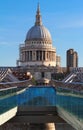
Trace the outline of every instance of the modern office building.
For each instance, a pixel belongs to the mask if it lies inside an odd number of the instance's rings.
[[[74,49],[71,49],[67,50],[66,56],[67,60],[66,58],[67,64],[67,68],[73,67],[74,68],[78,67],[78,54],[75,50],[74,52]]]

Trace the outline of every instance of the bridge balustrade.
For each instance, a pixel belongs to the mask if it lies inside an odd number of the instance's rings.
[[[59,107],[66,111],[67,112],[71,115],[75,116],[75,118],[78,118],[76,119],[82,122],[83,122],[83,92],[77,91],[70,89],[66,89],[62,87],[63,88],[59,87],[58,87],[56,91],[56,96],[57,94],[56,98],[57,104],[56,102],[57,106],[58,107]]]
[[[16,93],[17,89],[15,86],[14,88],[10,89],[12,88],[2,89],[0,91],[0,115],[15,107],[17,106],[17,102]]]
[[[55,88],[51,87],[53,86],[48,87],[40,86],[36,87],[38,86],[35,86],[27,88],[25,92],[18,95],[18,104],[24,106],[56,106],[56,92]]]
[[[58,87],[56,88],[52,86],[32,86],[34,87],[29,87],[24,89],[19,87],[19,89],[15,88],[10,89],[0,90],[0,114],[1,114],[11,109],[16,106],[28,106],[26,107],[30,106],[34,107],[35,106],[46,106],[46,107],[50,106],[60,108],[64,110],[69,114],[74,116],[81,122],[83,122],[83,92],[75,91],[71,89],[66,89],[62,87]]]

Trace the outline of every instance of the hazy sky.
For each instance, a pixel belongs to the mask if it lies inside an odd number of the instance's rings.
[[[61,64],[62,66],[66,66],[66,51],[71,48],[78,52],[79,60],[79,66],[83,67],[83,0],[37,0],[0,0],[0,66],[14,66],[16,65],[16,61],[19,57],[19,45],[25,41],[26,34],[30,28],[34,25],[35,21],[35,17],[37,8],[38,1],[40,3],[40,7],[42,16],[43,25],[48,28],[52,36],[53,44],[54,47],[56,47],[57,54],[61,56]]]

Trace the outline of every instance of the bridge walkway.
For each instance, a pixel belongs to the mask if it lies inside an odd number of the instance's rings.
[[[79,95],[76,96],[74,93],[70,93],[72,92],[71,90],[69,94],[69,90],[67,91],[65,91],[62,87],[62,91],[60,87],[60,89],[55,89],[55,87],[51,86],[33,86],[35,87],[23,88],[19,88],[17,92],[17,88],[10,89],[4,90],[0,92],[0,122],[2,121],[2,117],[4,121],[0,124],[0,125],[4,124],[9,119],[15,117],[14,119],[18,120],[16,121],[21,121],[20,119],[21,116],[25,122],[25,120],[31,121],[31,119],[36,119],[39,120],[39,118],[44,121],[47,119],[48,119],[48,122],[53,122],[54,119],[57,120],[61,117],[62,118],[69,123],[78,130],[83,130],[83,108],[83,97]],[[5,118],[8,119],[6,120],[5,121],[4,115],[7,117],[6,114],[8,112],[10,112],[10,113],[8,113],[8,117],[10,117],[11,118]],[[14,110],[14,114],[11,114],[11,112],[11,111],[13,112]],[[11,120],[13,121],[15,121],[16,120]],[[32,112],[32,116],[31,115]],[[36,117],[35,115],[36,113]],[[33,118],[31,117],[33,116]]]

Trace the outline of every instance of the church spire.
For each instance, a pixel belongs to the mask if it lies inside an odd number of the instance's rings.
[[[42,25],[41,15],[40,12],[40,7],[38,2],[38,4],[36,16],[36,20],[35,25],[39,26]]]

